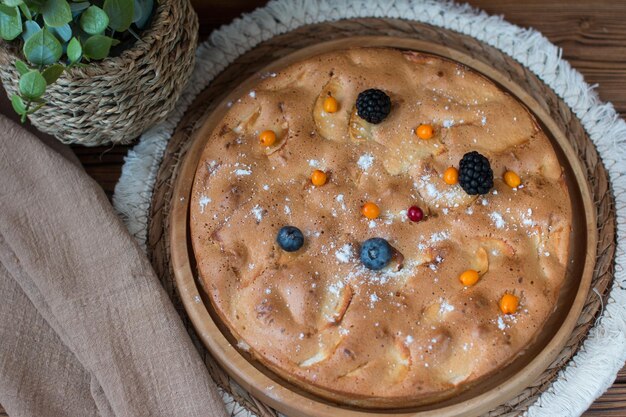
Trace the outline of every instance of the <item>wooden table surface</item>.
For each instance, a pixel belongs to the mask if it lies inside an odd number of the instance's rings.
[[[563,57],[582,73],[589,84],[599,84],[597,90],[603,100],[612,102],[622,117],[626,115],[626,0],[617,1],[603,0],[468,0],[470,4],[486,11],[491,14],[502,15],[509,21],[524,27],[532,27],[540,31],[551,41],[563,49]],[[73,151],[88,172],[102,187],[110,198],[120,174],[124,156],[128,153],[129,146],[94,147],[71,147]],[[252,10],[266,1],[257,0],[192,0],[199,15],[201,40],[215,28],[230,21],[243,12]],[[585,416],[626,416],[626,366],[618,375],[614,385],[586,411]],[[0,91],[0,113],[14,117],[4,93]],[[6,415],[0,405],[0,417]]]

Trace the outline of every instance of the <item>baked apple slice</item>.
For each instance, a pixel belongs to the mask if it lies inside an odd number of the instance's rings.
[[[335,328],[331,331],[329,331],[318,333],[318,345],[319,349],[311,356],[300,362],[299,366],[303,368],[307,368],[325,361],[329,359],[336,351],[338,347],[345,337],[339,333]]]
[[[355,368],[343,375],[338,378],[369,379],[371,374],[375,374],[380,381],[386,385],[392,385],[400,383],[406,378],[409,372],[412,362],[410,351],[401,338],[396,337],[390,345],[387,351],[379,357],[372,359],[360,364]]]
[[[503,255],[507,257],[512,257],[515,255],[516,251],[512,245],[503,239],[491,237],[480,237],[479,239],[482,245],[489,253],[497,255]]]
[[[374,126],[358,116],[356,108],[353,108],[349,118],[348,127],[350,139],[354,142],[362,142],[370,140],[374,140],[373,131]]]
[[[471,264],[473,269],[477,271],[481,277],[483,275],[489,270],[489,257],[484,247],[479,247],[476,251],[472,260]]]
[[[350,286],[345,284],[341,281],[330,286],[324,297],[321,308],[321,312],[318,327],[320,329],[324,329],[337,324],[340,323],[349,306],[353,296],[353,292]]]
[[[395,336],[394,342],[389,352],[389,375],[394,383],[398,383],[405,379],[409,371],[412,361],[410,351],[406,344],[404,339]]]

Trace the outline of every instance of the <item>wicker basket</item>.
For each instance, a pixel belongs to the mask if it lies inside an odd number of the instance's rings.
[[[141,39],[119,56],[94,63],[86,67],[73,69],[63,74],[55,84],[49,86],[44,97],[48,104],[29,117],[32,124],[40,130],[55,136],[62,142],[94,146],[112,143],[129,143],[152,125],[164,119],[174,106],[194,67],[198,28],[198,20],[189,0],[159,0],[151,26],[141,35]],[[13,64],[20,53],[15,44],[1,43],[0,48],[0,77],[9,97],[16,92],[19,75]]]

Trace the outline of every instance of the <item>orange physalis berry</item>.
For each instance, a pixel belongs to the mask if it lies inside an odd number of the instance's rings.
[[[314,170],[311,175],[311,181],[313,185],[317,186],[321,186],[325,184],[327,180],[327,175],[324,171],[318,170]]]
[[[503,176],[504,182],[512,188],[516,188],[517,187],[521,184],[521,180],[520,178],[515,172],[511,171],[506,171]]]
[[[509,293],[505,293],[500,300],[499,303],[500,310],[505,314],[513,314],[517,311],[519,304],[519,298],[514,295]]]
[[[444,182],[450,185],[453,185],[458,183],[458,171],[457,169],[453,167],[449,167],[444,171],[443,178]]]
[[[338,109],[338,103],[337,101],[334,97],[330,96],[325,99],[323,104],[323,108],[326,113],[335,113]]]
[[[368,202],[363,205],[363,206],[361,211],[364,216],[369,219],[376,219],[380,214],[380,210],[378,206],[374,203],[372,202]]]
[[[475,270],[471,269],[467,269],[469,270],[464,271],[459,277],[460,282],[465,286],[472,286],[476,284],[478,282],[479,278],[479,273]]]
[[[259,140],[261,145],[267,147],[271,146],[275,143],[276,139],[276,135],[274,131],[270,130],[266,130],[262,132],[261,132],[259,136]]]
[[[416,130],[416,135],[421,139],[427,140],[433,137],[433,129],[432,125],[428,124],[421,124]]]

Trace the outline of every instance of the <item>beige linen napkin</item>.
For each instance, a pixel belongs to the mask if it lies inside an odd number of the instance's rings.
[[[117,217],[102,191],[84,172],[17,125],[0,115],[0,402],[11,417],[102,416],[227,416],[221,399],[188,335],[147,260]]]

